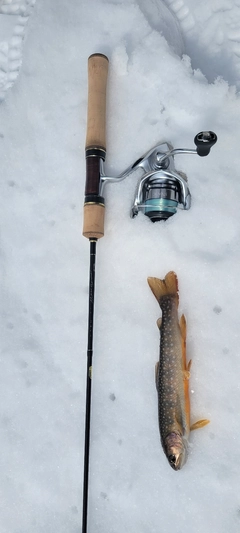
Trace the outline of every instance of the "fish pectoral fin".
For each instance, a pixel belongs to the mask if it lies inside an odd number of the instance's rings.
[[[155,365],[155,381],[157,390],[158,392],[158,383],[159,367],[159,363],[158,361]]]
[[[190,428],[191,431],[197,429],[201,428],[210,423],[210,420],[206,419],[201,419],[203,420],[200,420],[191,425]]]
[[[157,323],[157,325],[160,331],[162,323],[162,318],[160,318],[162,317],[158,318]]]
[[[189,360],[187,367],[187,371],[190,372],[191,367],[192,363],[192,360]]]

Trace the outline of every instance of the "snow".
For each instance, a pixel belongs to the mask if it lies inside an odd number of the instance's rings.
[[[1,397],[0,410],[1,473],[0,480],[0,533],[44,532],[75,533],[81,530],[88,292],[89,242],[81,236],[85,174],[85,147],[87,95],[87,57],[96,51],[109,56],[106,174],[115,176],[161,140],[168,140],[176,147],[194,148],[193,138],[198,131],[209,129],[218,133],[218,142],[206,159],[189,155],[175,156],[176,168],[187,173],[193,203],[190,211],[180,211],[165,223],[152,224],[141,212],[133,221],[129,216],[137,180],[134,176],[118,184],[108,184],[105,191],[106,205],[105,235],[97,245],[90,483],[89,492],[89,531],[119,533],[123,531],[174,533],[238,532],[240,519],[238,438],[239,432],[239,262],[240,258],[239,169],[240,106],[239,102],[240,62],[238,53],[240,28],[240,2],[231,0],[197,3],[192,0],[142,2],[136,0],[38,1],[0,1],[0,49],[6,52],[1,64],[0,149],[1,165],[0,218],[1,361],[0,384]],[[175,270],[179,280],[180,301],[179,310],[188,319],[187,354],[193,361],[190,380],[192,421],[208,417],[212,422],[203,429],[192,433],[188,460],[182,471],[174,472],[169,466],[160,445],[154,372],[159,350],[159,335],[156,322],[161,313],[145,279],[149,276],[164,277],[169,270]],[[10,51],[13,42],[23,64],[13,66]],[[22,12],[27,14],[21,39],[15,40]]]

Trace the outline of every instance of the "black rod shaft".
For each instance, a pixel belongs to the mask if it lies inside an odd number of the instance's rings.
[[[83,490],[83,500],[82,523],[82,533],[87,533],[88,503],[89,468],[90,444],[90,432],[91,410],[91,399],[92,377],[93,340],[94,309],[95,278],[96,248],[97,238],[90,241],[90,258],[89,281],[89,297],[88,320],[88,334],[87,357],[86,395],[85,427],[85,438],[84,461]]]

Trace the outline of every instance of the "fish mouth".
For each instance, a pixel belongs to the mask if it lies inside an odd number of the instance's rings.
[[[168,461],[170,465],[175,471],[180,470],[183,465],[185,462],[183,459],[183,454],[181,453],[179,454],[175,452],[175,453],[170,454],[168,457]]]
[[[180,470],[185,463],[187,457],[186,448],[183,436],[178,433],[169,433],[165,439],[165,451],[168,461],[170,465],[175,471]]]

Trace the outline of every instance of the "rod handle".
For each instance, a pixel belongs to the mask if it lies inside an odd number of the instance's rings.
[[[86,146],[86,150],[93,148],[95,148],[106,151],[106,119],[105,121],[106,113],[106,93],[108,69],[108,59],[104,54],[95,53],[89,57],[88,62],[88,102],[87,123]]]
[[[96,203],[91,204],[87,202],[84,206],[84,211],[83,215],[84,219],[83,226],[83,233],[82,231],[83,236],[89,239],[98,239],[104,236],[104,221],[105,209],[104,205]]]

